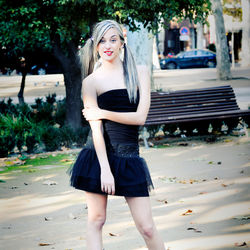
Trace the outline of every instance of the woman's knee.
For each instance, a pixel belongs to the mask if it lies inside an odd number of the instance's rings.
[[[155,228],[153,224],[143,224],[145,225],[140,225],[139,228],[139,230],[143,237],[149,239],[153,238],[155,232]]]
[[[106,219],[106,215],[104,214],[94,214],[96,215],[92,215],[88,216],[88,224],[95,227],[95,228],[100,229],[102,228],[105,223]]]

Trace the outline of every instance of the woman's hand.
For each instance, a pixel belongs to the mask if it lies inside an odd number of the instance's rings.
[[[101,109],[97,107],[86,107],[88,108],[84,108],[82,111],[83,116],[84,116],[87,121],[99,120],[104,119],[102,109]]]
[[[115,193],[115,187],[114,178],[110,170],[101,170],[101,190],[106,193],[109,194],[114,195]]]

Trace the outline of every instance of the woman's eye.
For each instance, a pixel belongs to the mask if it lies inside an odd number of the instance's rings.
[[[104,40],[100,40],[100,43],[104,43],[105,41]]]
[[[112,39],[111,42],[114,42],[112,43],[116,42],[116,39]]]

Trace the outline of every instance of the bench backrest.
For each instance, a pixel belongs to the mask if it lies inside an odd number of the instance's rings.
[[[172,118],[184,116],[190,116],[190,121],[192,121],[192,116],[198,114],[213,113],[225,111],[235,110],[239,110],[239,108],[236,101],[234,92],[231,86],[219,86],[221,87],[216,87],[197,89],[176,91],[170,92],[151,92],[151,104],[148,116],[145,125],[150,125],[163,123],[172,119]]]

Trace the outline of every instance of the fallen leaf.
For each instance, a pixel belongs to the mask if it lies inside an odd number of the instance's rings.
[[[75,219],[78,218],[71,213],[68,213],[70,214],[68,215],[70,219]]]
[[[167,183],[176,183],[177,182],[177,178],[175,177],[171,177],[173,178],[169,177],[171,178],[163,177],[159,177],[159,179]]]
[[[46,156],[41,156],[40,159],[45,159],[49,157],[49,156],[44,155]]]
[[[37,171],[34,169],[30,169],[29,168],[28,172],[32,173]]]
[[[221,184],[221,186],[225,187],[229,186],[225,184]]]
[[[109,233],[110,236],[116,236],[114,237],[121,236],[119,234]]]
[[[67,159],[62,159],[61,162],[71,162],[73,160]]]
[[[246,246],[247,246],[246,242],[242,242],[244,243],[235,243],[235,246],[239,247]]]
[[[213,161],[209,161],[208,164],[210,164],[210,165],[215,163]]]
[[[244,172],[244,170],[240,171],[241,174],[245,173]]]
[[[183,216],[190,215],[193,211],[189,209],[189,210],[186,211],[186,212],[182,214]]]
[[[2,180],[0,180],[0,183],[6,183],[6,181]]]
[[[187,228],[187,230],[192,230],[196,232],[197,233],[201,233],[203,232],[194,228]]]
[[[162,200],[158,199],[157,201],[162,202],[166,204],[168,203],[168,201],[164,199]]]
[[[44,185],[57,185],[58,183],[54,181],[46,180],[48,181],[44,181],[43,184]]]
[[[45,221],[50,221],[54,218],[50,217],[45,217],[45,219],[44,217]]]
[[[201,195],[206,194],[208,193],[206,192],[200,192],[199,194]]]
[[[178,182],[182,184],[186,184],[188,183],[184,180],[180,180],[182,181],[180,181]]]
[[[196,181],[198,184],[199,181],[194,179],[190,179],[189,182],[191,184],[195,183]]]
[[[28,183],[24,183],[24,185],[28,185]]]
[[[45,246],[54,245],[54,243],[39,243],[39,246]]]
[[[219,165],[221,165],[223,163],[220,161],[216,163]]]
[[[17,189],[19,187],[15,186],[12,186],[11,189]]]

